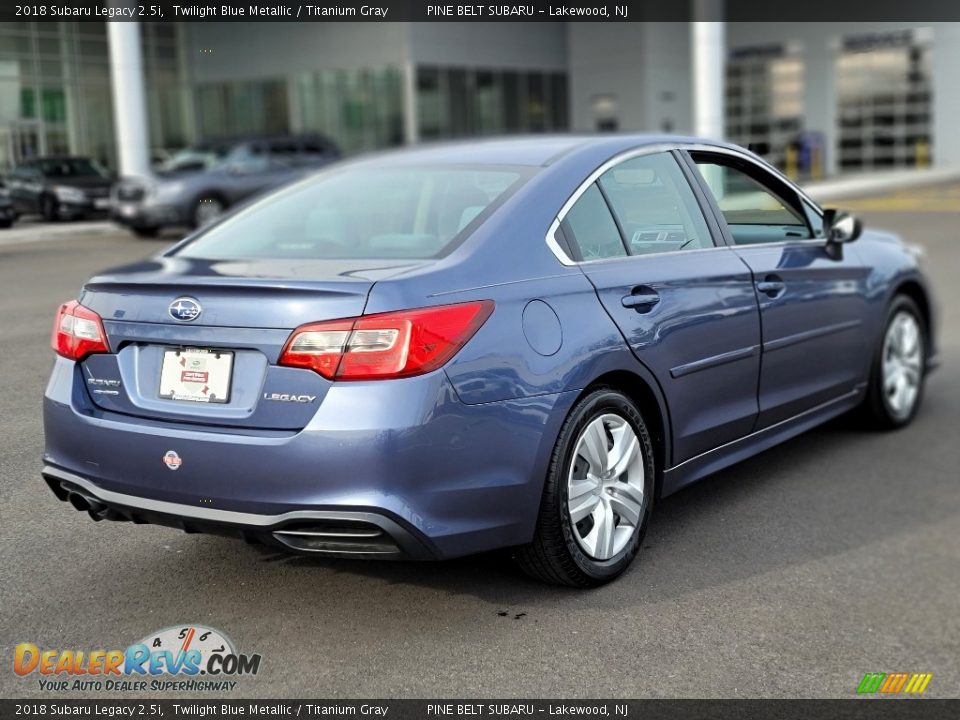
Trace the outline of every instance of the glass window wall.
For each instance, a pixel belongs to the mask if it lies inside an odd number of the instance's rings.
[[[425,66],[417,68],[417,104],[420,137],[425,140],[479,136],[508,133],[561,131],[568,129],[567,94],[567,75],[559,72],[521,71],[493,69],[447,68]]]
[[[87,155],[110,167],[116,167],[116,161],[106,28],[103,22],[64,22],[56,23],[0,22],[0,172],[29,157],[56,154]],[[142,36],[151,139],[154,148],[177,147],[185,143],[187,133],[182,91],[183,82],[177,57],[181,31],[178,26],[142,23]]]
[[[747,147],[777,166],[795,173],[797,144],[803,129],[804,65],[797,46],[778,45],[742,48],[734,51],[726,66],[726,133],[731,142]]]
[[[932,155],[932,120],[931,33],[922,29],[847,38],[836,60],[840,168],[849,171],[882,168],[924,166],[930,163]]]

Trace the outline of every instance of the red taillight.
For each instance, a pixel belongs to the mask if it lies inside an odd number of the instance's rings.
[[[328,321],[301,326],[291,335],[279,359],[279,365],[309,368],[330,379],[354,380],[408,377],[429,372],[442,366],[473,336],[493,311],[494,303],[489,300],[364,316],[351,319]]]
[[[74,300],[61,305],[56,316],[51,339],[51,346],[61,356],[74,360],[81,360],[92,353],[108,353],[109,349],[106,343],[106,337],[100,316]]]

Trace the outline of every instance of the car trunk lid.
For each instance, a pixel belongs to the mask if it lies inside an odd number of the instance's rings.
[[[101,316],[112,354],[90,355],[82,364],[83,378],[93,402],[102,409],[133,416],[177,422],[247,428],[296,430],[304,427],[323,400],[330,383],[312,371],[275,365],[282,349],[294,328],[306,323],[361,315],[374,282],[408,271],[423,262],[229,260],[215,261],[162,257],[114,270],[94,278],[85,285],[80,302]],[[226,396],[187,399],[177,393],[222,387],[223,373],[228,373]],[[190,320],[177,320],[191,313],[171,312],[171,307],[195,303],[199,313]],[[161,375],[182,377],[187,384],[161,388]],[[229,356],[227,360],[214,359],[216,355]]]

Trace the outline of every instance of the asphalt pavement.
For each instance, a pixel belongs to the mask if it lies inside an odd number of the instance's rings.
[[[40,478],[42,392],[51,363],[50,326],[57,303],[74,297],[84,280],[98,269],[136,259],[166,246],[101,226],[57,225],[55,238],[38,229],[0,244],[0,697],[46,696],[34,675],[22,679],[12,672],[13,647],[22,641],[59,649],[121,649],[159,628],[196,622],[223,630],[243,652],[263,655],[261,673],[243,679],[232,697],[851,697],[865,672],[932,672],[926,696],[960,697],[960,305],[958,212],[928,212],[921,204],[916,212],[866,212],[867,223],[901,232],[924,247],[941,303],[942,368],[930,378],[923,408],[913,426],[893,434],[868,433],[845,417],[686,489],[658,504],[639,561],[619,582],[588,592],[545,586],[523,577],[500,553],[429,565],[333,561],[285,555],[228,539],[124,523],[96,522],[55,499]],[[115,693],[77,693],[60,697],[106,697]]]

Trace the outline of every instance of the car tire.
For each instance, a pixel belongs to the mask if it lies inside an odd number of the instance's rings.
[[[227,204],[219,197],[215,195],[207,195],[198,199],[192,208],[191,218],[194,228],[199,228],[212,223],[227,210]]]
[[[550,583],[582,588],[594,587],[607,583],[622,574],[632,562],[642,543],[652,509],[655,471],[653,447],[647,427],[638,408],[632,400],[614,388],[603,387],[590,392],[575,405],[564,423],[553,451],[543,492],[533,542],[517,551],[515,558],[521,568],[531,576]],[[632,437],[636,455],[624,461]],[[624,462],[625,471],[618,475],[619,465]]]
[[[5,219],[0,221],[0,229],[9,229],[14,223],[14,219]]]
[[[55,222],[59,220],[58,207],[58,202],[52,195],[45,195],[41,198],[40,205],[40,212],[45,221],[50,222]]]
[[[869,422],[876,428],[890,430],[900,428],[910,423],[916,415],[922,400],[926,374],[927,333],[924,319],[915,301],[905,295],[897,295],[889,305],[881,335],[874,353],[866,396],[863,408]]]
[[[154,226],[136,226],[129,229],[139,238],[149,239],[150,238],[156,238],[159,232],[159,228]]]

